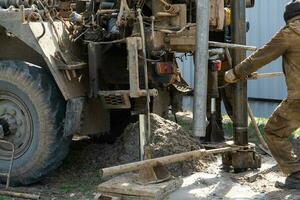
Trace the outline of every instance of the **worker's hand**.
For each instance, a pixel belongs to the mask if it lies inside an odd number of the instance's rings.
[[[238,82],[238,79],[235,74],[233,70],[233,69],[226,71],[225,76],[224,78],[226,82],[230,83],[234,83]]]

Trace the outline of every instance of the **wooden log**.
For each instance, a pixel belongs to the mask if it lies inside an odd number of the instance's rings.
[[[15,198],[19,198],[28,199],[36,200],[40,199],[40,196],[38,195],[26,193],[19,192],[9,191],[4,190],[0,190],[0,195],[7,196]]]
[[[167,156],[163,157],[146,160],[117,166],[110,167],[108,168],[104,168],[100,170],[100,175],[103,177],[124,173],[135,171],[145,167],[154,167],[158,165],[167,165],[169,164],[187,160],[191,160],[211,155],[216,154],[224,153],[225,152],[236,151],[240,149],[239,147],[224,147],[224,148],[209,150],[202,150],[204,149],[177,154]]]

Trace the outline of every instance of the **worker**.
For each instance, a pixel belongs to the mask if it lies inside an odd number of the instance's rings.
[[[235,83],[241,80],[247,79],[247,77],[260,68],[281,56],[283,57],[283,69],[287,86],[288,96],[276,109],[267,123],[265,127],[265,133],[264,137],[273,156],[276,160],[282,172],[288,175],[284,183],[276,182],[275,186],[285,189],[300,189],[300,159],[295,155],[293,146],[289,139],[294,136],[294,132],[300,127],[300,0],[293,0],[285,6],[284,19],[287,25],[277,32],[270,42],[269,42],[235,67],[225,73],[225,80],[230,83]]]

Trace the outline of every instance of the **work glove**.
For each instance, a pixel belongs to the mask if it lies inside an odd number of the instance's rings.
[[[235,74],[233,69],[231,69],[227,71],[226,70],[224,80],[229,83],[234,83],[238,82],[239,79],[237,78]]]

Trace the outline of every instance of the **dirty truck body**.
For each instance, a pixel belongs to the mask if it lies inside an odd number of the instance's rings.
[[[147,113],[147,95],[150,99],[150,111],[164,116],[171,106],[173,112],[180,110],[181,96],[192,91],[181,77],[176,61],[176,52],[191,53],[195,51],[195,1],[191,0],[115,0],[68,1],[42,0],[30,1],[0,0],[0,138],[14,144],[15,152],[11,178],[12,184],[29,184],[36,181],[59,165],[67,154],[70,141],[74,134],[114,137],[109,134],[122,127],[125,119],[132,115]],[[210,29],[225,38],[224,30],[227,25],[225,20],[227,0],[211,0]],[[5,173],[10,166],[11,149],[9,145],[0,143],[0,173]]]

